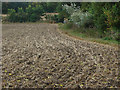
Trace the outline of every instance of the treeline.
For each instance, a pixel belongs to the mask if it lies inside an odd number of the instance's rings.
[[[17,9],[17,13],[15,9],[8,9],[8,13],[9,15],[7,19],[8,21],[13,22],[34,22],[40,20],[40,17],[43,13],[44,12],[43,7],[39,6],[41,5],[35,5],[33,8],[31,5],[27,5],[29,6],[25,8],[25,11],[22,7]]]
[[[61,8],[61,4],[65,4],[67,3],[60,2],[56,3],[58,2],[3,2],[2,5],[3,9],[2,7],[2,12],[3,14],[7,14],[8,13],[8,9],[15,9],[17,13],[18,9],[18,7],[21,8],[22,7],[25,12],[26,7],[30,6],[29,5],[33,6],[37,5],[41,5],[43,8],[45,12],[56,12],[56,11],[59,7],[60,6]]]
[[[8,15],[7,20],[11,22],[35,22],[41,20],[41,16],[44,16],[44,13],[60,13],[57,15],[52,16],[50,15],[46,15],[45,17],[48,21],[61,22],[65,22],[68,27],[73,28],[80,28],[80,31],[81,32],[85,33],[86,32],[90,32],[86,29],[89,28],[94,29],[90,31],[92,32],[101,38],[106,36],[108,37],[104,39],[112,39],[119,40],[120,24],[120,3],[116,2],[111,2],[113,3],[107,2],[99,2],[101,3],[95,2],[90,3],[76,2],[71,2],[73,3],[67,2],[44,2],[40,3],[41,2],[37,3],[3,3],[3,13],[7,13]],[[85,30],[82,30],[81,28],[85,28]]]
[[[63,8],[69,15],[68,20],[68,27],[73,28],[71,27],[75,28],[75,27],[79,28],[80,32],[85,33],[93,33],[90,35],[94,36],[94,35],[98,37],[99,38],[104,38],[106,40],[115,40],[119,41],[120,39],[120,3],[115,2],[113,3],[109,3],[101,2],[99,3],[96,2],[92,3],[74,3],[70,5],[64,5]]]
[[[71,4],[67,2],[67,3],[60,2],[56,3],[58,2],[54,3],[56,2],[51,2],[47,3],[49,2],[44,3],[46,2],[37,3],[33,2],[35,3],[3,3],[3,7],[2,10],[3,14],[8,14],[8,16],[5,20],[5,21],[16,22],[35,22],[41,20],[41,16],[42,16],[46,15],[43,13],[57,13],[64,12],[64,14],[67,14],[63,11],[62,10],[62,5],[67,4]],[[51,16],[49,15],[45,16],[46,19],[49,20],[57,22],[63,22],[64,18],[64,16],[60,14],[60,15]]]

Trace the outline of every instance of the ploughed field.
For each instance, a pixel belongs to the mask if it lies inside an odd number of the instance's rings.
[[[80,88],[88,87],[92,88],[101,87],[99,88],[106,87],[119,87],[118,66],[118,52],[117,48],[92,42],[81,40],[76,39],[72,37],[66,35],[62,33],[58,30],[58,26],[54,24],[32,23],[21,23],[23,24],[18,23],[15,23],[11,24],[3,24],[2,27],[2,81],[2,87],[5,88],[55,88],[53,87],[61,88],[59,87],[68,88]]]

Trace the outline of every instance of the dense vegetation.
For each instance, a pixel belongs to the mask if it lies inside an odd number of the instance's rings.
[[[64,9],[66,9],[66,10],[69,14],[70,15],[68,19],[69,19],[69,20],[68,24],[70,24],[70,25],[66,25],[68,29],[69,27],[75,29],[80,32],[82,33],[86,33],[88,35],[99,38],[103,38],[105,40],[115,40],[119,41],[120,37],[119,38],[120,29],[119,25],[120,21],[120,7],[119,5],[120,3],[81,3],[80,7],[79,7],[75,4],[71,4],[71,6],[67,5],[64,5]],[[75,28],[76,26],[77,28],[77,29]]]
[[[62,2],[54,3],[50,3],[46,2],[48,3],[3,3],[3,13],[7,13],[8,14],[7,21],[14,22],[34,22],[42,20],[41,17],[41,16],[45,16],[46,20],[49,21],[53,21],[57,23],[60,22],[65,22],[66,27],[69,28],[75,29],[81,33],[86,33],[94,37],[100,38],[104,38],[106,40],[115,40],[119,41],[120,37],[119,39],[120,25],[119,27],[120,21],[120,3],[98,3],[76,3],[77,2],[71,3],[66,3]],[[52,15],[54,16],[48,15],[46,15],[44,14],[49,12],[50,13],[54,13],[56,12],[60,14],[56,15]]]

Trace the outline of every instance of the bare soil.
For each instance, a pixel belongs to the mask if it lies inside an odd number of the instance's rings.
[[[3,53],[2,58],[2,87],[5,88],[55,88],[53,87],[62,88],[60,87],[69,88],[76,88],[80,87],[82,88],[86,88],[90,87],[91,88],[116,87],[120,87],[119,85],[118,68],[118,50],[114,47],[109,46],[107,45],[103,45],[92,42],[88,42],[83,40],[79,40],[61,33],[62,32],[58,31],[58,26],[54,24],[28,23],[30,24],[24,23],[20,24],[14,23],[12,24],[3,24],[2,31],[3,40],[2,45],[2,49]]]

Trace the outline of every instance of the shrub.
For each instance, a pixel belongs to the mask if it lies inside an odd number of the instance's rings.
[[[33,8],[30,4],[25,10],[25,13],[24,10],[22,8],[18,8],[17,12],[18,11],[17,13],[14,9],[8,9],[8,15],[9,13],[8,20],[8,21],[13,22],[24,22],[28,21],[33,22],[37,21],[41,19],[40,17],[44,12],[42,6],[38,5],[37,5],[34,7]]]
[[[50,15],[47,15],[45,16],[46,20],[50,20]]]
[[[15,10],[13,9],[8,9],[8,15],[9,13],[8,17],[8,21],[12,22],[16,22],[17,20],[17,15]]]
[[[73,22],[75,24],[79,27],[86,27],[84,28],[89,27],[90,27],[91,24],[92,26],[92,16],[87,12],[83,12],[79,10],[80,11],[75,12],[71,15],[71,19]]]
[[[64,17],[65,19],[64,14],[62,11],[58,16],[58,22],[62,22],[63,24],[64,21]]]
[[[55,22],[58,23],[58,15],[46,15],[45,17],[47,21],[51,22]]]
[[[30,16],[30,17],[29,21],[32,22],[38,21],[37,20],[37,15],[34,13],[33,12]]]
[[[77,8],[75,4],[70,5],[72,6],[65,5],[64,8],[65,10],[66,8],[66,10],[70,15],[70,21],[71,21],[76,25],[79,27],[86,27],[84,28],[89,27],[93,25],[92,15],[88,12],[82,12],[80,8],[78,6]]]
[[[34,7],[33,7],[30,5],[26,8],[27,16],[28,14],[27,18],[28,16],[28,21],[33,22],[38,21],[42,18],[39,17],[42,16],[44,12],[43,8],[41,7],[43,6],[37,5]]]
[[[58,21],[58,15],[53,15],[55,16],[51,16],[51,19],[52,21],[57,23]]]
[[[18,8],[18,12],[15,14],[17,14],[17,18],[18,22],[23,22],[27,21],[27,15],[23,10],[22,8]]]
[[[89,11],[93,16],[93,19],[95,27],[96,27],[99,31],[100,29],[103,34],[106,29],[107,27],[107,24],[105,22],[106,18],[103,11],[103,7],[105,6],[105,3],[92,3],[90,8]]]
[[[120,29],[119,25],[120,21],[120,16],[119,18],[120,11],[119,13],[120,6],[116,4],[115,4],[113,5],[112,5],[111,9],[105,8],[103,9],[106,19],[105,24],[106,22],[108,30],[111,30],[116,29],[114,30],[119,29]]]

